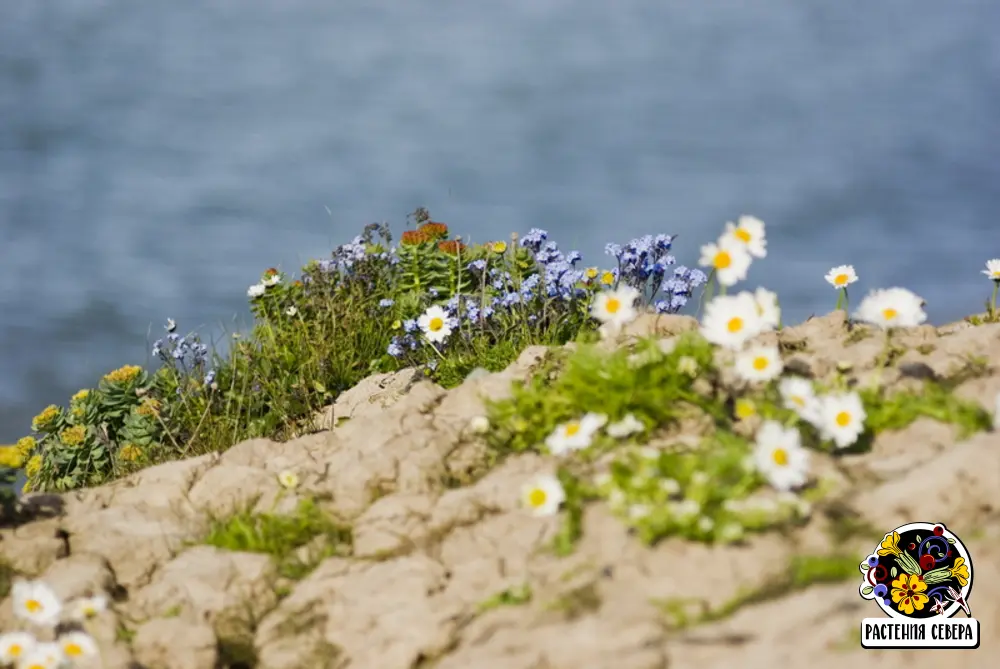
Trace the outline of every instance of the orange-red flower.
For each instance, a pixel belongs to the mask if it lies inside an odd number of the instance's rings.
[[[427,237],[428,240],[433,241],[447,237],[448,233],[448,226],[444,223],[429,221],[418,228],[418,232],[423,232]]]
[[[401,244],[406,245],[417,245],[429,241],[427,234],[421,230],[408,230],[403,232],[401,236]]]
[[[466,249],[466,246],[457,240],[449,240],[447,241],[440,241],[438,244],[438,249],[449,254],[457,254]]]

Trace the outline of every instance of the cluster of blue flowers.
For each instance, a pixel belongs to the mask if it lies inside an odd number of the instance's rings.
[[[209,348],[201,342],[198,334],[193,334],[186,337],[176,334],[176,325],[171,319],[165,327],[168,332],[166,338],[157,339],[154,343],[151,351],[152,355],[174,368],[186,373],[203,370],[208,360]],[[204,377],[204,384],[209,385],[214,381],[215,375],[214,370],[209,370]]]
[[[617,244],[607,244],[604,251],[617,259],[617,279],[645,294],[651,290],[650,301],[657,313],[676,313],[687,304],[695,288],[707,282],[707,276],[700,270],[677,266],[669,277],[667,270],[677,262],[670,253],[675,236],[662,235],[648,235],[632,240],[623,247]],[[661,299],[654,301],[662,291]]]

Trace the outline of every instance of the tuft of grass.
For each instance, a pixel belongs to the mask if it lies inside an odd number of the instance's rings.
[[[867,412],[866,425],[874,436],[883,431],[903,429],[921,417],[929,417],[944,423],[956,425],[959,429],[961,436],[966,437],[976,432],[990,429],[992,418],[980,405],[958,398],[948,386],[940,382],[926,381],[921,392],[900,392],[887,396],[879,389],[867,388],[860,393]]]
[[[703,600],[674,598],[654,602],[663,612],[665,622],[670,629],[681,630],[696,625],[713,622],[727,618],[743,608],[780,598],[814,585],[842,582],[857,577],[859,560],[856,556],[842,555],[799,555],[791,559],[786,570],[777,577],[757,587],[738,593],[718,608],[710,608]]]
[[[7,597],[10,592],[12,585],[18,574],[6,561],[0,559],[0,601]]]
[[[281,576],[293,580],[301,580],[326,558],[351,553],[352,533],[350,527],[340,523],[320,510],[313,501],[307,499],[301,501],[293,515],[260,514],[244,511],[226,519],[214,521],[202,543],[226,550],[262,553],[269,555],[275,560]],[[306,556],[299,555],[304,549]]]
[[[520,586],[509,588],[496,594],[480,603],[477,608],[480,613],[504,606],[517,606],[529,603],[532,599],[532,590],[528,584],[524,584]]]

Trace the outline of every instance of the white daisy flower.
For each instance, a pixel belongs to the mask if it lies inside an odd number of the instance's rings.
[[[716,243],[708,244],[701,247],[701,256],[699,262],[701,266],[710,267],[721,285],[730,286],[746,278],[752,259],[745,245],[724,236]]]
[[[681,356],[677,362],[678,373],[684,374],[693,378],[698,375],[698,364],[697,360],[689,356]]]
[[[712,519],[706,516],[702,516],[699,520],[697,524],[698,529],[703,532],[706,533],[710,532],[714,527],[715,523]]]
[[[926,320],[927,316],[923,309],[924,300],[905,288],[876,289],[866,296],[859,306],[855,315],[856,319],[874,324],[884,328],[897,327],[910,327],[920,325]]]
[[[776,421],[765,421],[757,433],[754,454],[755,462],[758,469],[768,480],[773,487],[780,491],[790,490],[802,485],[808,480],[809,454],[802,446],[798,430],[784,427]]]
[[[490,422],[487,416],[479,415],[474,417],[469,421],[468,428],[469,432],[473,434],[484,434],[488,432],[490,428]]]
[[[281,277],[280,273],[276,272],[272,272],[267,274],[261,279],[261,284],[267,287],[276,285],[281,282]]]
[[[689,518],[699,514],[701,511],[701,505],[696,501],[689,498],[686,498],[681,501],[674,504],[671,507],[674,513],[680,518]]]
[[[11,595],[15,615],[30,621],[41,626],[54,626],[58,623],[62,609],[62,605],[59,599],[52,589],[42,581],[17,580],[13,585]]]
[[[751,256],[758,258],[766,258],[766,248],[765,225],[762,221],[752,216],[744,215],[737,218],[737,223],[726,222],[723,239],[731,239],[743,245]]]
[[[780,380],[779,391],[785,407],[796,412],[799,417],[815,425],[819,419],[818,407],[819,403],[812,384],[809,380],[801,377],[790,376]]]
[[[71,601],[68,606],[70,611],[69,615],[73,620],[82,621],[96,616],[106,610],[107,606],[107,598],[103,595],[98,594],[92,597],[82,597]]]
[[[95,657],[99,654],[98,646],[95,640],[87,633],[80,631],[72,631],[58,637],[57,642],[62,653],[71,662],[75,662]]]
[[[852,265],[842,265],[831,268],[824,278],[831,286],[837,289],[842,289],[859,280]]]
[[[522,503],[536,516],[544,516],[556,514],[561,504],[565,501],[565,491],[557,478],[550,475],[543,475],[524,485],[522,492]]]
[[[781,321],[781,313],[777,294],[764,288],[758,287],[754,294],[755,301],[758,309],[758,314],[763,324],[764,328],[770,330],[777,329]]]
[[[659,484],[661,489],[669,495],[674,495],[680,492],[680,484],[675,479],[669,478],[661,480]]]
[[[764,327],[754,296],[747,291],[734,295],[721,295],[712,299],[706,306],[701,328],[702,335],[711,343],[733,349],[739,349],[751,338],[761,333]]]
[[[635,307],[635,302],[640,295],[639,291],[630,286],[623,285],[614,290],[607,290],[599,292],[595,295],[591,308],[591,315],[603,323],[615,329],[619,328],[635,319],[638,313]]]
[[[1000,282],[1000,259],[992,259],[986,262],[986,269],[981,272],[992,280]]]
[[[652,510],[649,505],[641,504],[634,504],[628,508],[628,515],[630,519],[639,520],[648,516]]]
[[[297,308],[293,305],[291,306],[290,306],[285,310],[285,314],[290,317],[294,317],[298,312]]]
[[[756,346],[739,354],[735,361],[735,370],[740,377],[747,381],[754,383],[762,383],[770,381],[778,377],[782,373],[783,365],[778,346]]]
[[[299,486],[300,481],[298,475],[294,472],[290,470],[284,470],[278,474],[278,480],[281,486],[287,489],[293,489]]]
[[[824,395],[819,401],[819,429],[824,438],[834,441],[838,448],[845,448],[853,444],[864,431],[864,422],[866,415],[861,398],[855,391],[851,393]]]
[[[58,669],[63,666],[66,659],[61,647],[58,643],[47,642],[37,644],[27,653],[23,655],[17,665],[17,669]]]
[[[21,658],[29,653],[36,646],[37,642],[34,636],[26,632],[15,631],[0,635],[0,665],[14,665]]]
[[[451,327],[449,323],[449,316],[447,312],[439,306],[435,305],[428,308],[426,312],[418,318],[418,325],[423,331],[425,336],[430,342],[435,343],[444,341],[451,333]]]
[[[607,422],[607,418],[604,414],[588,413],[578,420],[566,422],[556,427],[554,431],[546,438],[545,445],[553,455],[561,455],[569,451],[580,450],[589,447],[596,432],[602,428]]]
[[[251,298],[257,298],[262,296],[266,291],[266,286],[262,283],[257,283],[249,287],[247,291],[247,296]]]
[[[168,317],[165,328],[167,332],[172,333],[176,330],[176,322],[172,319]]]
[[[607,434],[612,437],[618,439],[624,438],[644,431],[645,425],[634,416],[633,414],[629,413],[621,420],[615,423],[608,425],[606,429]]]

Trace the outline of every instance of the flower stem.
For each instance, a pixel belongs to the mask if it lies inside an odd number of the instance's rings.
[[[998,290],[1000,290],[1000,280],[994,280],[994,287],[991,298],[990,305],[988,309],[988,317],[991,322],[996,321],[997,309],[996,305],[997,305]]]

